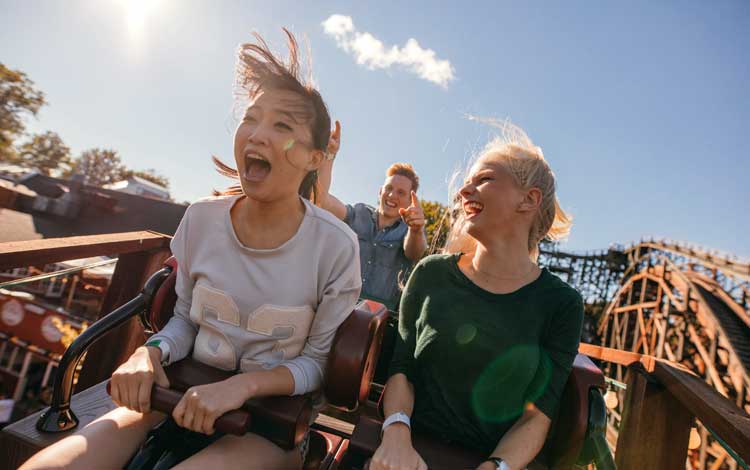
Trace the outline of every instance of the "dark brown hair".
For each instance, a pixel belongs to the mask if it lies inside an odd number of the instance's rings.
[[[311,74],[306,80],[301,77],[298,43],[295,38],[287,29],[282,28],[287,37],[289,53],[287,64],[274,55],[265,41],[258,33],[252,33],[257,42],[241,44],[239,48],[235,80],[235,95],[238,100],[254,99],[262,89],[269,89],[290,91],[300,96],[305,103],[295,113],[295,118],[302,122],[309,123],[313,141],[312,145],[315,150],[326,151],[330,135],[331,119],[326,105],[320,93],[313,85]],[[299,188],[299,195],[314,202],[317,198],[317,171],[313,170],[306,174]],[[217,157],[213,158],[217,171],[221,174],[235,179],[239,178],[237,170],[221,162]],[[233,195],[242,193],[241,185],[236,184],[220,192],[214,190],[214,195]]]

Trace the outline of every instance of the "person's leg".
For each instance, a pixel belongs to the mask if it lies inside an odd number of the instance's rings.
[[[303,463],[300,449],[296,448],[288,451],[281,448],[270,441],[256,434],[248,433],[243,436],[226,435],[200,452],[174,467],[175,470],[204,470],[208,468],[235,469],[266,469],[270,470],[277,469],[282,470],[301,469]]]
[[[136,451],[151,429],[165,418],[165,414],[153,412],[146,415],[120,407],[100,417],[79,431],[42,450],[22,465],[19,470],[102,468],[122,468]]]

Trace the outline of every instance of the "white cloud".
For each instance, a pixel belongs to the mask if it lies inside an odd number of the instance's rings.
[[[404,66],[411,72],[446,89],[449,82],[455,79],[453,67],[449,61],[437,58],[435,51],[422,48],[416,39],[410,38],[403,47],[396,46],[386,47],[383,42],[368,32],[360,32],[356,30],[351,17],[337,14],[333,14],[322,23],[325,33],[332,37],[343,50],[353,55],[357,64],[362,65],[372,70],[377,69],[387,69],[394,65]]]

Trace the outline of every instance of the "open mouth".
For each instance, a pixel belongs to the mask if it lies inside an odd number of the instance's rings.
[[[255,153],[247,153],[245,156],[245,169],[244,178],[249,181],[254,182],[261,182],[267,177],[271,170],[271,164],[260,155]]]
[[[482,212],[483,208],[483,204],[475,201],[468,201],[463,204],[463,209],[468,219],[475,216]]]
[[[385,201],[384,204],[387,207],[392,208],[396,208],[398,207],[396,203],[391,201]]]

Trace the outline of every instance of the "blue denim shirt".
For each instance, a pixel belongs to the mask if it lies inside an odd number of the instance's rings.
[[[404,285],[413,263],[405,256],[403,245],[409,227],[400,219],[391,225],[378,230],[377,219],[378,215],[376,209],[363,203],[353,205],[347,205],[347,212],[344,220],[358,236],[360,251],[360,260],[362,279],[362,297],[382,302],[391,310],[397,310],[401,291],[400,285]]]

